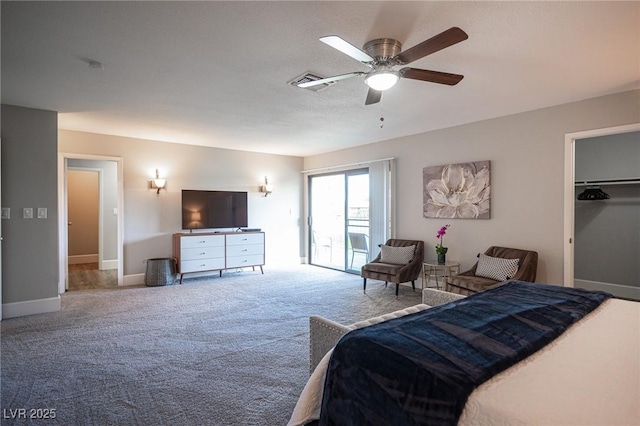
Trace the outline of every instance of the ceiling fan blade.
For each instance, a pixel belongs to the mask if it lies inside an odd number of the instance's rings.
[[[412,47],[405,51],[398,54],[395,58],[398,64],[407,64],[438,51],[467,39],[468,35],[461,29],[457,27],[453,27],[439,34]]]
[[[329,36],[321,37],[320,41],[361,62],[370,62],[375,60],[372,57],[360,49],[351,44],[338,36],[332,35],[334,36]]]
[[[330,77],[317,80],[307,82],[299,84],[296,86],[303,88],[311,87],[317,85],[334,82],[365,74],[364,72],[354,72]]]
[[[370,88],[368,92],[367,97],[365,103],[365,105],[369,105],[377,103],[381,100],[382,94],[382,92]]]
[[[450,85],[452,86],[457,84],[465,77],[462,75],[421,69],[411,68],[404,68],[400,70],[401,77],[412,79],[442,84]]]

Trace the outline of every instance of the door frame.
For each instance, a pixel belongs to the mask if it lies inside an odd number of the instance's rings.
[[[565,154],[564,195],[564,245],[563,249],[564,253],[564,277],[563,281],[565,287],[574,287],[574,246],[575,212],[575,142],[581,139],[612,135],[640,131],[640,123],[570,133],[565,134],[565,144],[564,148]]]
[[[67,203],[68,199],[67,188],[67,178],[68,160],[73,159],[103,161],[112,161],[116,163],[117,173],[117,247],[118,259],[117,278],[118,286],[123,286],[123,238],[124,234],[123,219],[123,208],[124,204],[123,189],[123,159],[118,157],[58,152],[58,202],[59,224],[59,279],[58,288],[59,294],[63,294],[68,287],[68,247],[67,226],[68,220]]]

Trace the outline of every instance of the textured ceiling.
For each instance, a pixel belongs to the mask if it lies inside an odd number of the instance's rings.
[[[336,150],[573,101],[640,88],[640,2],[290,2],[147,2],[1,2],[2,103],[58,111],[60,128],[200,145],[300,156]],[[361,77],[341,81],[317,93],[292,86],[286,82],[308,71],[324,76],[369,70],[360,63],[320,42],[318,37],[335,34],[360,47],[370,39],[386,37],[398,39],[406,49],[453,26],[461,27],[470,39],[412,63],[413,67],[463,74],[463,82],[453,87],[405,79],[384,94],[382,103],[364,106],[367,88]],[[101,61],[105,69],[91,69],[87,60]]]

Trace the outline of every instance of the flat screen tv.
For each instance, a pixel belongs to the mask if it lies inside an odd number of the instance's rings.
[[[182,229],[240,228],[248,226],[247,197],[247,192],[204,190],[182,190]]]

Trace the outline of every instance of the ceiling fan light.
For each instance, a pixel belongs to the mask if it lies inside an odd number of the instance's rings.
[[[371,88],[378,91],[384,91],[389,89],[397,83],[399,79],[399,74],[395,70],[388,69],[371,72],[365,79],[365,83]]]

